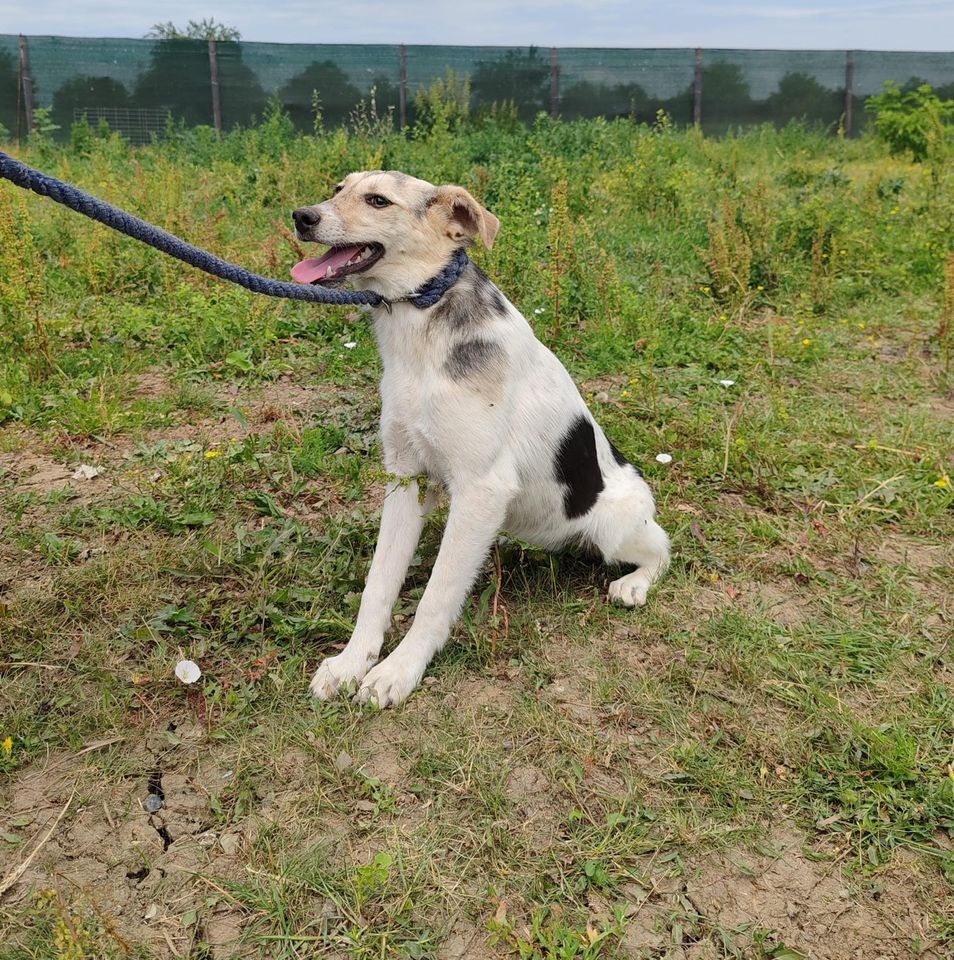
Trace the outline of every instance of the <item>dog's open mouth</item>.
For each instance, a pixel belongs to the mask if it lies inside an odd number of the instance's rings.
[[[345,278],[349,275],[364,272],[380,259],[385,251],[381,244],[373,242],[367,244],[355,245],[331,246],[327,252],[319,258],[302,260],[291,269],[291,276],[296,282],[307,284],[324,284]]]

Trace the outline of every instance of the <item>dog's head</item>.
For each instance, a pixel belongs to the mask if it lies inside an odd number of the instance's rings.
[[[298,239],[326,244],[330,249],[320,258],[303,260],[292,269],[293,279],[303,283],[332,284],[352,277],[359,288],[374,290],[392,299],[411,293],[441,270],[456,248],[469,244],[478,236],[487,248],[491,247],[499,228],[499,220],[482,206],[462,187],[450,185],[438,186],[396,171],[352,172],[336,186],[333,198],[297,209],[292,214]]]

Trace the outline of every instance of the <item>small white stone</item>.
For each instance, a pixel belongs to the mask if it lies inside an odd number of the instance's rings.
[[[662,464],[668,464],[672,462],[672,455],[668,453],[660,453],[655,456],[656,461]]]
[[[238,853],[241,846],[241,837],[236,834],[225,833],[219,839],[219,843],[224,853],[229,856],[234,856]]]
[[[729,379],[722,379],[718,382],[725,387],[730,387],[734,385],[736,381]]]
[[[352,341],[344,342],[343,346],[347,349],[352,350],[357,346],[356,342]]]
[[[192,660],[183,660],[178,662],[175,668],[175,674],[180,681],[186,684],[191,684],[196,682],[201,676],[201,671],[198,665]]]
[[[88,481],[96,477],[102,473],[102,469],[88,464],[80,464],[74,471],[71,479]]]

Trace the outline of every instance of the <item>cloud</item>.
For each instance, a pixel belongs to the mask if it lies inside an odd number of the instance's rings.
[[[853,48],[931,50],[949,47],[954,30],[954,5],[948,0],[819,0],[805,2],[723,4],[709,0],[679,0],[665,5],[645,0],[521,0],[490,0],[468,5],[426,0],[406,0],[399,4],[382,0],[335,0],[292,0],[268,5],[248,0],[195,6],[194,0],[169,0],[157,8],[118,0],[95,0],[81,4],[59,0],[35,0],[29,3],[0,0],[0,20],[11,33],[142,37],[158,19],[184,24],[190,18],[210,16],[240,29],[244,39],[270,42],[569,46],[833,49]]]

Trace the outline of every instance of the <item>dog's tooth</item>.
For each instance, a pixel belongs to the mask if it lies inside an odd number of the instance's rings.
[[[328,266],[325,273],[324,278],[326,279],[330,278],[333,274],[333,269],[329,266]]]

